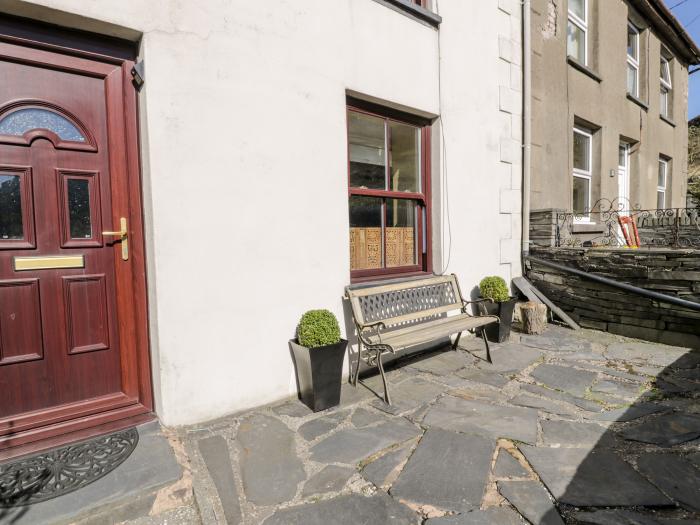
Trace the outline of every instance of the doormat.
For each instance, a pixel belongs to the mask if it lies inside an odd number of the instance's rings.
[[[35,455],[0,465],[0,508],[7,508],[25,506],[48,500],[77,490],[107,475],[127,459],[136,447],[139,437],[136,427],[126,430],[48,451]]]

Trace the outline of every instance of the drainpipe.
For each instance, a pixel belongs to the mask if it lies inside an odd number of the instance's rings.
[[[531,0],[523,0],[522,6],[523,34],[523,151],[522,198],[522,252],[525,257],[529,254],[530,237],[529,233],[530,225],[530,190],[531,168],[531,58]]]

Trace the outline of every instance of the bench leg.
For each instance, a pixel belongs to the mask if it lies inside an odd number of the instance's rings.
[[[377,350],[377,365],[379,369],[383,383],[385,397],[385,401],[387,405],[391,405],[390,395],[389,392],[382,361],[382,352]]]
[[[488,363],[492,363],[492,359],[491,358],[489,345],[485,330],[485,328],[481,328],[481,336],[485,344],[487,361]]]
[[[352,383],[354,387],[357,387],[357,383],[358,381],[360,368],[362,349],[362,343],[360,340],[358,343],[358,350],[356,367],[352,377]]]
[[[459,332],[452,346],[453,351],[454,350],[457,350],[458,346],[462,333],[463,332]]]

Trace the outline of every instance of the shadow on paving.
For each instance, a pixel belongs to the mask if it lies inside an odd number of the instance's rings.
[[[573,523],[603,525],[649,525],[700,524],[700,350],[689,350],[655,376],[651,389],[626,406],[590,416],[591,423],[543,421],[544,446],[520,445],[518,447],[553,497],[559,512],[551,506],[538,514],[536,509],[528,509],[534,498],[532,482],[499,481],[499,491],[531,522],[539,524]],[[617,353],[607,357],[636,363],[641,367],[655,356],[643,353],[653,345],[633,343],[617,348]],[[609,402],[619,394],[620,383],[611,380],[598,383],[598,393]],[[657,352],[669,347],[654,345]],[[580,448],[588,439],[592,445]]]

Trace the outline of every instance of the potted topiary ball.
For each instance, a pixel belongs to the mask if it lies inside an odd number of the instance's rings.
[[[303,315],[297,327],[297,338],[290,341],[295,361],[300,399],[312,410],[316,412],[335,406],[339,404],[342,379],[342,368],[348,340],[341,339],[338,322],[334,314],[327,310],[310,310]]]
[[[510,296],[508,288],[504,279],[498,276],[492,276],[483,278],[479,285],[480,293],[482,298],[491,300],[478,303],[483,314],[497,315],[501,321],[498,324],[494,323],[486,326],[486,334],[490,341],[497,342],[504,342],[509,338],[516,299]]]

